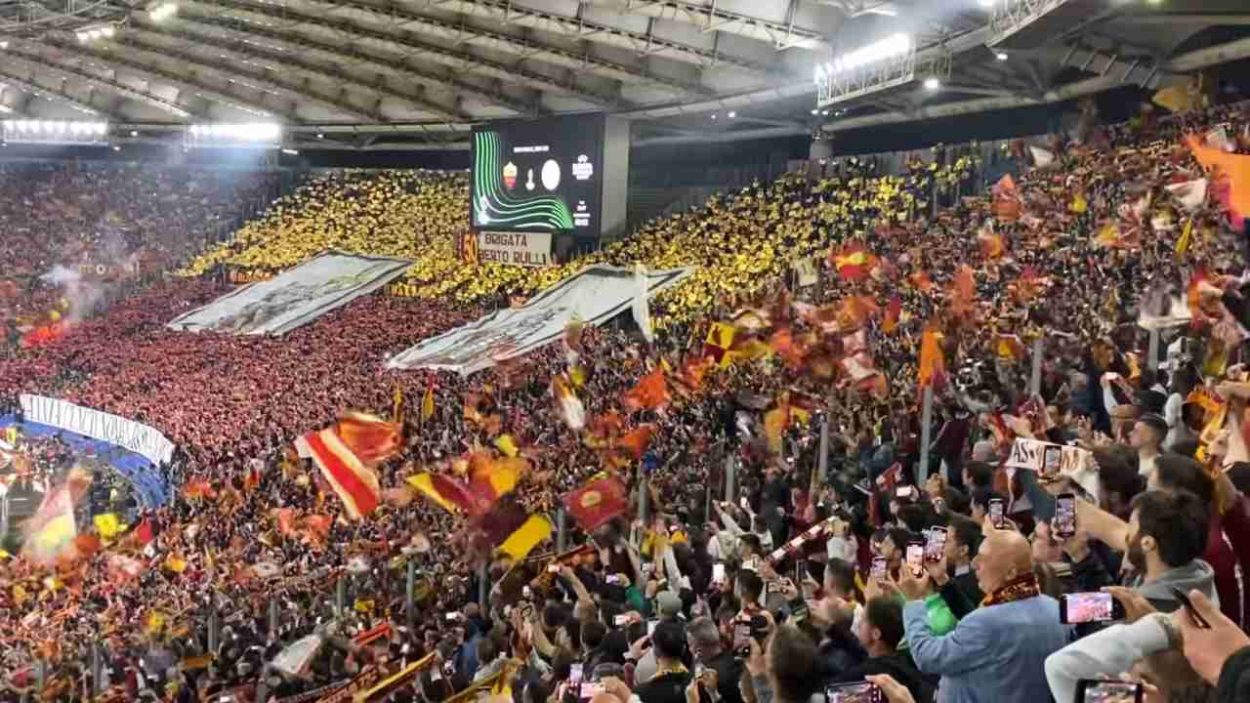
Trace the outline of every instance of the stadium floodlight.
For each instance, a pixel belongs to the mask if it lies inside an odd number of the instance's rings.
[[[822,108],[831,104],[848,100],[908,83],[915,79],[916,71],[916,44],[911,35],[904,33],[894,33],[879,40],[844,53],[815,68],[814,77],[818,92],[817,106]]]
[[[101,122],[78,120],[5,120],[0,125],[0,136],[5,141],[17,143],[82,144],[98,144],[108,131],[107,122]]]
[[[185,134],[185,144],[189,146],[257,146],[264,147],[279,146],[283,132],[281,124],[270,122],[252,122],[250,123],[230,123],[196,124],[191,125]]]
[[[111,38],[115,36],[116,32],[116,26],[109,24],[96,26],[80,29],[75,32],[75,36],[79,43],[89,43],[104,38]]]
[[[148,12],[148,16],[153,22],[160,23],[165,22],[177,14],[178,6],[175,2],[161,2],[149,7]]]

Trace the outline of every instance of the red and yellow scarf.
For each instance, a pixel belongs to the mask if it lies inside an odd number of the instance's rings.
[[[981,607],[997,605],[1014,602],[1038,596],[1040,595],[1040,588],[1036,577],[1033,572],[1028,572],[1012,579],[1002,586],[984,597]]]

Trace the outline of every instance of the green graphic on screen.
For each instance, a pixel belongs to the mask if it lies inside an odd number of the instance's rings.
[[[566,204],[561,198],[553,196],[537,196],[530,198],[515,198],[506,193],[502,183],[502,176],[500,138],[497,132],[483,131],[475,134],[474,167],[474,192],[476,196],[473,205],[475,225],[486,227],[492,226],[511,229],[568,230],[574,227],[572,214]]]

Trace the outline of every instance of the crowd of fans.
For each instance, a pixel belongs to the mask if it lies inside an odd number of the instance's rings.
[[[605,703],[858,701],[926,701],[1119,701],[1239,701],[1250,695],[1250,598],[1240,576],[1250,557],[1243,409],[1250,389],[1241,360],[1246,328],[1239,231],[1230,228],[1216,179],[1198,204],[1183,203],[1166,187],[1203,177],[1180,138],[1222,128],[1228,148],[1244,150],[1248,114],[1235,107],[1100,129],[1077,142],[1047,144],[1054,164],[1021,164],[1021,174],[933,216],[922,203],[932,180],[966,172],[969,163],[914,167],[909,177],[874,177],[858,164],[822,182],[792,175],[649,225],[633,238],[550,271],[455,266],[449,241],[463,212],[463,180],[456,176],[372,174],[316,183],[187,270],[205,274],[219,264],[282,268],[327,247],[412,257],[429,300],[365,297],[277,340],[171,333],[163,322],[222,291],[211,279],[163,283],[0,365],[0,393],[36,390],[150,423],[181,447],[170,471],[182,494],[114,540],[80,540],[77,557],[50,568],[19,557],[0,563],[0,656],[8,687],[63,701],[107,689],[123,700],[273,700],[352,680],[373,682],[419,661],[427,664],[385,696],[439,701],[479,683],[484,696]],[[588,329],[527,357],[469,377],[382,371],[385,356],[479,315],[483,297],[535,288],[589,261],[703,266],[693,280],[655,303],[667,326],[653,347],[625,328]],[[529,467],[514,496],[527,511],[554,511],[560,498],[604,469],[619,476],[635,496],[627,513],[591,531],[569,524],[574,553],[483,567],[462,520],[413,495],[402,479],[422,470],[454,473],[464,456],[508,454],[513,445]],[[378,469],[387,504],[358,522],[347,519],[322,481],[288,449],[293,438],[353,409],[389,413],[397,396],[403,405],[404,450]],[[1069,447],[1074,461],[1057,472],[1020,469],[1012,450],[1029,438]],[[1154,360],[1138,318],[1164,316],[1173,296],[1193,320],[1166,330]],[[563,373],[584,403],[587,429],[572,429],[547,390]],[[787,292],[780,280],[799,257],[830,251],[816,283]],[[622,397],[649,374],[665,374],[672,395],[641,406]],[[623,461],[603,438],[651,424],[649,442]],[[718,351],[701,343],[714,320],[734,327],[736,340]],[[1038,338],[1045,357],[1037,394],[1030,393],[1028,345]],[[934,388],[934,423],[922,428],[918,382]],[[708,350],[724,361],[710,370],[698,361]]]

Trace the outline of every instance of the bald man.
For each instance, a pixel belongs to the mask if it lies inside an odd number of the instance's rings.
[[[1043,663],[1049,655],[1067,645],[1070,628],[1060,623],[1059,606],[1056,600],[1041,594],[1034,574],[1030,543],[1017,532],[987,528],[988,533],[972,563],[981,589],[987,595],[980,607],[961,620],[955,630],[944,636],[935,636],[929,627],[924,597],[931,591],[927,574],[905,574],[899,586],[908,600],[903,610],[906,638],[917,667],[923,672],[941,676],[939,699],[945,703],[1034,703],[1051,700]]]

